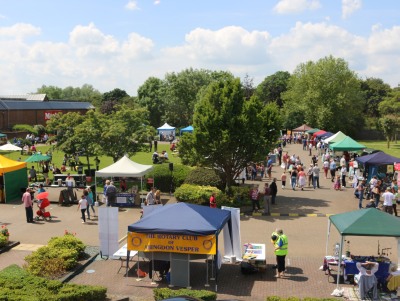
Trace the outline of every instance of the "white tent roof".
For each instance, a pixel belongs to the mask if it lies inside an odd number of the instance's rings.
[[[126,155],[115,163],[100,170],[95,172],[95,177],[141,177],[154,168],[152,165],[143,165],[130,160]]]
[[[175,130],[175,127],[170,126],[168,123],[165,123],[164,125],[156,129],[159,130]]]
[[[0,150],[3,151],[19,151],[23,149],[19,147],[10,143],[6,143],[8,144],[5,144],[1,146],[0,145]]]
[[[323,140],[324,143],[330,143],[337,142],[341,140],[342,140],[348,136],[343,133],[343,132],[340,131],[338,132],[332,136],[328,137],[328,138]]]

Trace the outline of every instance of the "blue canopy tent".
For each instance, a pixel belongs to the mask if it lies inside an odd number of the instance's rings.
[[[186,132],[191,133],[192,133],[194,129],[193,126],[190,126],[186,127],[180,130],[180,135],[181,135]]]
[[[224,210],[186,203],[181,203],[169,204],[162,206],[156,208],[147,214],[141,219],[135,223],[128,226],[128,232],[151,234],[155,236],[159,234],[188,235],[198,237],[210,235],[215,235],[216,239],[216,253],[211,255],[217,255],[218,251],[218,235],[226,224],[231,221],[231,211]],[[129,259],[130,248],[128,243],[128,253],[127,258]],[[217,271],[217,261],[215,261],[215,271]],[[216,289],[217,291],[217,282]]]
[[[399,163],[400,162],[400,158],[394,157],[387,154],[381,151],[372,154],[359,157],[356,158],[357,162],[364,164],[365,168],[368,169],[368,177],[367,181],[369,181],[373,176],[378,174],[378,166],[387,165],[391,165],[395,163]]]
[[[160,140],[163,140],[164,137],[167,138],[167,136],[171,136],[175,137],[176,135],[176,128],[171,126],[167,123],[165,123],[165,124],[158,128],[157,127],[157,132],[160,136]]]
[[[334,134],[330,132],[325,132],[327,133],[322,133],[318,135],[315,136],[319,139],[323,139],[333,136]]]

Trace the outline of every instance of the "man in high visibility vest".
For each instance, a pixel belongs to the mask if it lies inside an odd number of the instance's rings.
[[[285,276],[285,259],[288,252],[288,239],[286,235],[284,234],[282,229],[276,229],[276,235],[275,232],[271,238],[274,242],[274,252],[276,256],[277,265],[277,269],[278,269],[276,274],[275,277],[280,278]],[[273,239],[276,238],[275,240]]]

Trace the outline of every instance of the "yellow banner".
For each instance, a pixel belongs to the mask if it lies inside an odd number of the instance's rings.
[[[191,254],[216,254],[216,235],[200,236],[186,235],[164,234],[149,234],[132,232],[128,232],[127,243],[128,250],[133,250],[147,252],[169,252]]]

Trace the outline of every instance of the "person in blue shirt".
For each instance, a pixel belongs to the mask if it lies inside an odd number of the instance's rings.
[[[334,182],[336,170],[337,166],[336,168],[336,164],[333,158],[331,158],[329,167],[331,176],[331,182]]]

